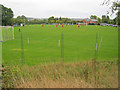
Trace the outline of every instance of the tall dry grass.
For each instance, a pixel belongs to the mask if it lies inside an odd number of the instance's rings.
[[[14,74],[13,76],[15,77],[11,78],[14,84],[4,83],[4,81],[5,78],[3,79],[3,87],[12,87],[13,84],[13,87],[16,88],[117,88],[118,86],[118,69],[117,62],[113,61],[99,62],[97,61],[96,63],[92,62],[78,62],[73,64],[69,63],[60,63],[54,64],[33,66],[29,66],[25,65],[21,67],[19,67],[19,69],[17,73],[12,73]],[[96,65],[96,66],[94,69],[94,65]],[[9,81],[9,79],[7,80]]]

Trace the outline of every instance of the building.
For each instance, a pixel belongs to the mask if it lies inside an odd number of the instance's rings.
[[[78,18],[71,18],[71,21],[82,21],[84,19]]]
[[[87,19],[83,19],[83,23],[90,24],[98,24],[98,20],[97,19],[93,19],[85,18]]]
[[[91,24],[98,24],[98,20],[96,19],[91,19],[87,18],[83,19],[79,18],[73,18],[71,19],[74,23],[75,21],[78,25],[78,23]]]

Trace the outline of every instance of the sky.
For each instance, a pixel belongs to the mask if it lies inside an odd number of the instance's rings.
[[[4,6],[12,9],[14,13],[14,17],[21,16],[21,15],[25,15],[26,17],[43,18],[47,18],[51,16],[58,17],[62,16],[60,17],[77,18],[88,18],[92,15],[96,15],[101,18],[103,14],[104,15],[107,15],[107,10],[108,12],[109,8],[110,7],[101,5],[102,4],[104,0],[0,0],[0,4],[3,4]],[[114,15],[110,17],[112,18],[110,19],[112,19],[116,16]]]

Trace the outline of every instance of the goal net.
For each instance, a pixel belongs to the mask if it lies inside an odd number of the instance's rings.
[[[0,27],[0,34],[1,32],[0,37],[0,41],[3,42],[11,40],[15,39],[14,38],[14,28],[10,26],[6,26],[8,27]]]

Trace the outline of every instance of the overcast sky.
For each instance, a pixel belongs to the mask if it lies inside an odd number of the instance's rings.
[[[25,15],[27,17],[43,18],[47,18],[51,16],[60,17],[61,15],[61,17],[78,18],[89,18],[91,14],[92,15],[96,15],[101,18],[102,15],[106,15],[107,11],[108,10],[110,9],[106,6],[102,6],[101,4],[102,4],[104,0],[0,0],[0,3],[7,7],[12,9],[14,13],[14,17],[16,17],[20,15]],[[116,17],[114,16],[110,17],[112,18]]]

